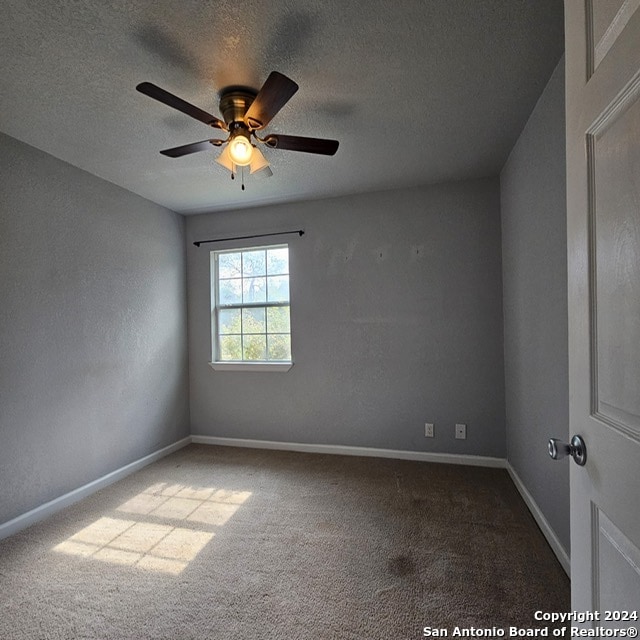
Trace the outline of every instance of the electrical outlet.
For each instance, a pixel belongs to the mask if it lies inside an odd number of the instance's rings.
[[[434,424],[432,423],[425,423],[425,437],[433,438],[434,436]]]
[[[466,439],[466,425],[457,423],[455,426],[455,439]]]

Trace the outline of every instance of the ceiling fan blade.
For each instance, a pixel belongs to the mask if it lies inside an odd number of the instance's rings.
[[[268,146],[274,148],[326,155],[334,155],[338,148],[339,142],[335,140],[313,138],[287,135],[271,134],[263,140]]]
[[[211,148],[211,145],[215,146],[219,146],[223,144],[223,140],[212,139],[210,140],[206,140],[160,151],[161,154],[170,157],[175,158],[194,153],[207,150]]]
[[[279,72],[272,71],[258,93],[251,105],[245,114],[244,119],[245,124],[251,129],[255,130],[264,128],[297,91],[299,87],[295,82]]]
[[[149,82],[144,82],[137,85],[136,89],[140,92],[167,105],[208,125],[218,129],[227,130],[227,125],[221,120],[159,87]]]

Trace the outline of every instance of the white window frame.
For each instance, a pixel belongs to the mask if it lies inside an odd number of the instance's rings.
[[[288,243],[278,243],[270,245],[244,246],[235,248],[215,250],[210,251],[211,303],[211,341],[212,361],[208,364],[216,371],[257,371],[286,372],[290,370],[293,365],[293,354],[291,360],[285,361],[278,360],[270,361],[226,361],[218,360],[220,350],[218,326],[218,313],[220,309],[219,300],[219,281],[217,256],[226,253],[237,253],[282,248],[286,248],[290,256],[290,248]],[[288,306],[291,310],[291,303],[290,278],[291,274],[289,266],[289,300],[285,303],[280,302],[272,303],[265,302],[234,305],[234,308],[268,307]],[[292,332],[290,325],[289,336]]]

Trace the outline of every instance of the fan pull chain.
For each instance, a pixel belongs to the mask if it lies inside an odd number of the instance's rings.
[[[245,190],[244,175],[244,167],[245,166],[241,167],[240,175],[241,179],[241,187],[243,191]],[[233,171],[231,171],[231,179],[234,180],[236,179],[236,173]]]

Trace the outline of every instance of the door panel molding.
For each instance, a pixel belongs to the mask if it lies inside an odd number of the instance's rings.
[[[640,588],[640,551],[607,515],[607,514],[592,502],[593,558],[594,562],[592,574],[594,611],[611,610],[620,604],[634,607],[634,594],[617,595],[617,598],[628,596],[627,602],[622,604],[618,598],[614,603],[609,600],[613,596],[611,585],[615,580],[615,575],[626,571],[634,583]],[[602,620],[600,624],[604,627],[612,627],[619,626],[620,622]],[[602,601],[602,592],[606,593],[605,602]],[[603,589],[603,580],[607,588]]]
[[[613,17],[607,17],[605,10],[610,12],[610,8],[599,0],[586,0],[586,18],[587,62],[587,82],[614,44],[635,12],[640,6],[640,0],[619,0],[619,8]],[[608,25],[603,29],[603,21]]]
[[[615,144],[616,154],[599,153],[603,147],[607,150],[607,133],[615,126],[625,126],[624,117],[631,113],[640,120],[640,73],[638,73],[610,103],[586,132],[586,146],[588,182],[589,271],[590,325],[591,416],[596,419],[640,443],[640,413],[634,391],[611,391],[622,386],[611,380],[613,373],[624,379],[624,372],[611,371],[611,364],[603,366],[603,350],[613,359],[612,350],[627,347],[616,358],[631,368],[640,355],[640,345],[634,349],[635,339],[629,340],[624,327],[617,326],[610,318],[627,318],[630,314],[621,312],[620,305],[632,305],[637,292],[627,297],[611,291],[624,290],[619,280],[635,281],[640,274],[622,274],[612,278],[611,269],[599,269],[599,243],[606,245],[609,253],[613,244],[622,254],[625,242],[633,244],[629,251],[632,255],[640,246],[640,224],[635,231],[625,227],[625,237],[621,238],[616,226],[615,209],[598,211],[598,188],[606,189],[613,175],[620,175],[614,162],[628,160]],[[624,182],[620,197],[640,201],[640,186]],[[609,319],[606,331],[599,330],[605,318]],[[633,335],[637,328],[625,329]],[[627,283],[627,289],[635,285]],[[632,122],[631,132],[636,129]]]
[[[600,564],[600,550],[599,546],[600,534],[600,524],[599,519],[600,511],[595,503],[591,500],[591,539],[592,543],[591,548],[591,576],[592,586],[591,590],[592,598],[591,611],[600,611],[600,588],[599,590],[600,580],[599,570]]]

